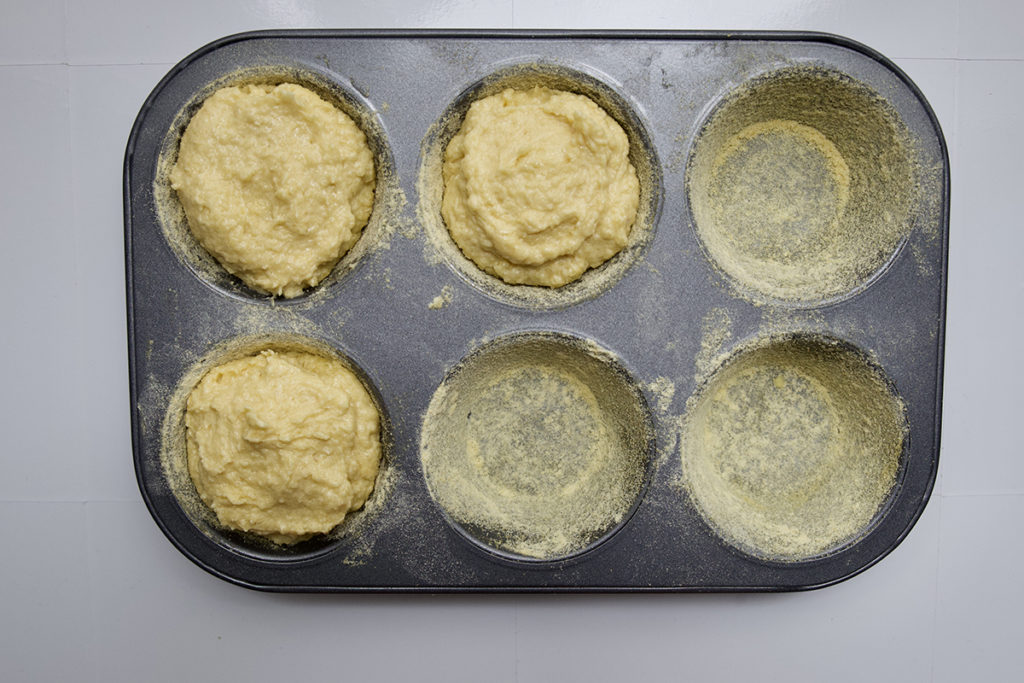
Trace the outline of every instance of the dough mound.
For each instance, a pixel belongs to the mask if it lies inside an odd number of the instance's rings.
[[[371,211],[375,184],[374,160],[363,133],[348,116],[306,88],[287,82],[279,85],[250,85],[222,88],[209,97],[188,125],[182,137],[178,157],[170,175],[171,186],[178,194],[190,227],[200,244],[227,270],[255,289],[290,298],[319,283],[358,239]]]
[[[602,109],[586,96],[540,87],[523,91],[511,89],[473,102],[460,129],[448,145],[443,166],[442,216],[455,243],[477,266],[508,283],[560,287],[579,278],[587,269],[599,266],[626,246],[639,206],[639,181],[628,158],[629,142],[624,130]]]
[[[378,412],[362,383],[340,361],[304,352],[266,350],[256,355],[230,361],[209,371],[189,395],[185,416],[188,469],[199,494],[224,526],[265,536],[277,543],[291,544],[334,529],[350,511],[360,508],[372,492],[381,454]]]

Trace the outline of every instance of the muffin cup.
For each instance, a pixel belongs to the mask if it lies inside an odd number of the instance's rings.
[[[386,510],[393,445],[391,423],[378,390],[365,372],[349,358],[321,340],[289,333],[266,332],[261,334],[232,338],[217,344],[185,372],[170,398],[162,430],[162,449],[160,457],[165,485],[176,500],[181,511],[202,534],[219,546],[247,560],[292,563],[309,561],[352,545],[372,524],[373,516]],[[194,388],[210,370],[230,361],[255,355],[265,350],[303,352],[341,361],[359,380],[369,395],[380,418],[381,456],[374,491],[363,506],[348,513],[343,521],[330,531],[293,544],[280,544],[258,534],[229,528],[220,522],[214,512],[200,497],[190,475],[187,460],[185,414],[188,398]]]
[[[505,303],[532,309],[558,309],[599,296],[617,283],[629,268],[636,264],[651,241],[658,219],[663,191],[660,163],[645,121],[636,104],[629,101],[609,76],[577,63],[536,59],[502,64],[458,93],[431,127],[422,143],[422,160],[417,187],[419,198],[418,217],[438,255],[465,280],[485,294]],[[441,214],[443,192],[442,167],[446,148],[461,127],[469,107],[477,100],[497,94],[507,89],[526,90],[540,86],[586,96],[600,106],[625,131],[630,143],[629,158],[640,184],[639,207],[625,248],[603,263],[584,272],[578,279],[556,288],[509,283],[483,270],[462,252],[449,233]]]
[[[612,354],[584,339],[555,332],[521,332],[494,340],[473,351],[451,370],[432,398],[421,428],[420,458],[428,489],[452,526],[471,541],[499,556],[521,561],[557,561],[589,551],[610,538],[626,523],[640,502],[654,445],[654,431],[649,409],[639,387]]]
[[[182,105],[168,128],[155,164],[153,183],[153,196],[158,219],[168,244],[182,263],[200,280],[223,294],[246,300],[271,301],[275,304],[302,304],[324,298],[324,292],[356,268],[364,255],[383,246],[394,211],[395,197],[394,163],[385,130],[372,103],[338,75],[322,67],[284,59],[277,63],[256,63],[219,75],[200,85]],[[310,90],[348,116],[364,134],[374,160],[376,181],[373,209],[355,244],[342,255],[329,274],[316,285],[291,298],[276,297],[266,292],[254,289],[226,270],[198,241],[190,228],[182,205],[170,182],[170,173],[177,159],[181,138],[190,121],[208,97],[221,88],[252,84],[276,84],[293,83]]]

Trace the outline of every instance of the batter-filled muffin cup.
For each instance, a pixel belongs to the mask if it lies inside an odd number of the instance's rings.
[[[346,539],[358,539],[389,495],[387,453],[390,442],[390,424],[378,392],[364,372],[348,358],[317,340],[286,334],[263,334],[223,341],[185,373],[170,400],[162,431],[161,461],[166,481],[188,518],[209,537],[242,554],[269,560],[299,560],[321,554]]]
[[[426,137],[419,183],[420,217],[435,248],[460,274],[487,294],[514,304],[547,308],[566,306],[597,295],[614,285],[639,257],[651,238],[661,199],[660,170],[650,139],[635,107],[601,77],[559,65],[528,63],[502,68],[469,88],[456,99]]]
[[[599,266],[626,247],[639,205],[639,181],[629,158],[629,140],[619,124],[586,96],[540,86],[525,90],[509,89],[474,102],[445,152],[442,215],[451,236],[464,254],[482,269],[508,283],[560,287],[579,278],[587,269]]]
[[[255,83],[221,88],[207,98],[185,128],[169,180],[183,208],[192,234],[219,264],[254,290],[291,299],[322,281],[359,238],[374,203],[375,177],[374,157],[361,130],[348,115],[307,88],[294,83],[265,84]]]
[[[185,414],[188,471],[199,495],[226,528],[262,535],[277,543],[292,544],[332,530],[352,511],[363,507],[373,488],[381,458],[380,417],[369,394],[358,379],[341,361],[304,351],[264,349],[257,354],[232,360],[211,369],[188,396]]]

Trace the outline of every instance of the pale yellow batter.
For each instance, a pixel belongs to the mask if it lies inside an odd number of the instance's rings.
[[[207,99],[186,128],[170,179],[198,241],[227,270],[255,289],[291,298],[320,282],[358,239],[371,211],[375,184],[374,160],[363,133],[348,116],[306,88],[290,83],[276,85],[247,85],[220,89]]]
[[[509,89],[472,103],[461,128],[448,145],[443,166],[444,193],[441,212],[451,236],[464,254],[483,270],[509,283],[559,287],[579,278],[586,270],[599,266],[626,246],[639,206],[639,181],[629,158],[629,140],[619,124],[588,97],[542,87],[525,90]]]
[[[200,496],[225,526],[266,536],[277,543],[291,544],[334,529],[351,510],[360,509],[372,492],[381,456],[379,414],[366,390],[356,376],[338,360],[304,352],[266,350],[256,355],[230,361],[209,371],[190,394],[185,415],[188,470]]]

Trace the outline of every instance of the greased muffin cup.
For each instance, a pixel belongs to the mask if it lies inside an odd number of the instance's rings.
[[[948,157],[939,124],[918,88],[881,54],[841,37],[807,33],[351,31],[263,31],[227,37],[197,51],[171,70],[143,105],[128,142],[124,176],[129,362],[135,466],[141,492],[158,526],[185,555],[214,574],[240,585],[275,591],[773,591],[815,588],[842,581],[879,561],[908,534],[928,501],[938,464],[945,312],[949,184]],[[188,117],[216,86],[254,81],[304,84],[349,114],[367,136],[378,169],[374,210],[360,240],[324,282],[291,301],[258,294],[223,271],[192,242],[165,178]],[[563,290],[495,284],[468,262],[447,235],[438,210],[437,162],[470,103],[481,95],[538,82],[590,96],[624,127],[642,184],[640,215],[626,250]],[[383,457],[375,489],[365,507],[330,533],[290,547],[222,529],[183,476],[182,400],[208,366],[258,348],[301,348],[340,358],[358,374],[382,413]],[[772,259],[828,269],[829,239],[849,233],[849,217],[892,227],[837,286],[807,290],[772,271]],[[828,111],[849,94],[863,105],[849,125],[875,120],[893,134],[864,140]],[[480,496],[451,498],[452,464],[476,463]],[[848,524],[822,518],[817,494],[849,499],[856,518]],[[764,217],[796,232],[757,235],[757,202],[773,205]],[[899,185],[898,202],[872,202],[871,187]],[[526,512],[498,504],[511,494],[541,501]],[[734,195],[745,202],[734,216],[713,202]],[[506,455],[531,443],[529,457],[484,458],[489,447]],[[623,458],[589,458],[586,441]],[[565,494],[565,515],[550,514],[550,500]],[[738,215],[748,229],[728,234]]]

